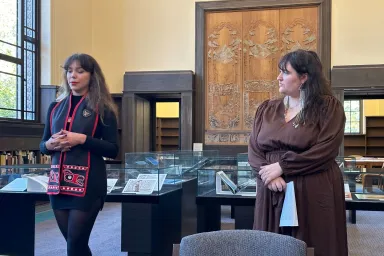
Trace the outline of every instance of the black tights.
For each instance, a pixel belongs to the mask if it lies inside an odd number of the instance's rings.
[[[94,202],[91,209],[87,212],[78,210],[53,210],[60,230],[64,237],[67,242],[67,256],[88,256],[92,255],[91,251],[88,245],[89,240],[92,229],[101,206],[101,200],[99,199]]]

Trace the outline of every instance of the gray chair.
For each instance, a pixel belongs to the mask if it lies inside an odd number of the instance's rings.
[[[187,236],[182,239],[180,245],[174,245],[173,256],[248,256],[252,255],[263,256],[279,255],[296,256],[303,256],[314,255],[313,248],[307,248],[306,243],[302,241],[289,236],[282,235],[274,233],[254,230],[219,230],[221,231],[206,232]]]

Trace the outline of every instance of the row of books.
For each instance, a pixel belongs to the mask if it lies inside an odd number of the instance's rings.
[[[26,151],[20,150],[18,151],[0,152],[0,165],[11,165],[32,164],[49,164],[51,161],[51,157],[47,155],[40,154],[39,151]]]

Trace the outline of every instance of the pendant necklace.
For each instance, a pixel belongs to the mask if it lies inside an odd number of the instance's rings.
[[[293,109],[297,107],[298,105],[299,107],[299,103],[298,102],[295,106],[291,107],[289,105],[289,97],[290,99],[289,95],[286,99],[283,100],[285,101],[284,104],[285,105],[284,118],[285,122],[287,122],[287,117],[288,111],[289,109]],[[295,119],[292,124],[293,124],[293,127],[296,128],[299,126],[299,123],[296,122],[297,116],[298,115],[299,115],[301,111],[300,109],[299,113],[297,113],[296,117],[294,117]]]

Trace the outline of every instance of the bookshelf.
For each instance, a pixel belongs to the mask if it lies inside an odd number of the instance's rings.
[[[179,118],[156,118],[156,151],[174,150],[178,150],[179,148]]]
[[[370,156],[383,157],[384,155],[384,116],[369,116],[367,117],[366,118],[366,156]]]
[[[358,155],[370,157],[384,157],[384,116],[366,116],[366,134],[349,135],[345,135],[344,140],[344,155]]]

